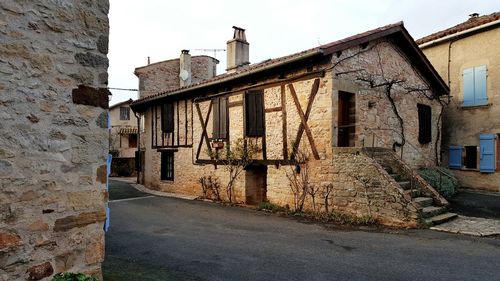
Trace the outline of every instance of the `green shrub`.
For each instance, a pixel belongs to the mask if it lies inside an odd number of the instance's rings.
[[[257,210],[263,210],[273,212],[284,212],[288,210],[284,207],[279,206],[279,205],[268,202],[262,202],[257,206]]]
[[[85,275],[81,273],[59,273],[53,277],[52,281],[99,281],[97,278]]]
[[[418,173],[433,187],[443,196],[446,198],[449,198],[455,194],[458,190],[459,185],[458,181],[451,171],[447,169],[439,167],[434,167],[432,168],[424,168],[419,170]]]

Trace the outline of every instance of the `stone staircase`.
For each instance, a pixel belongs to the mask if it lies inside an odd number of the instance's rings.
[[[412,202],[419,211],[421,217],[426,225],[436,225],[448,221],[457,217],[457,214],[448,212],[446,207],[450,204],[431,186],[405,163],[398,158],[392,150],[383,148],[368,148],[366,153],[384,168],[384,169],[404,191],[404,195],[406,199]]]

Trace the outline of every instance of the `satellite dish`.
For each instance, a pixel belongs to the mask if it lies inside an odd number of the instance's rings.
[[[183,70],[180,71],[179,77],[184,81],[188,79],[189,75],[188,71],[187,71],[183,69]]]

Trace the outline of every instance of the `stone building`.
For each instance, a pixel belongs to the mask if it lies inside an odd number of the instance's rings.
[[[440,147],[440,127],[441,97],[448,95],[448,88],[417,46],[402,24],[396,23],[294,54],[253,64],[249,64],[249,46],[244,30],[235,26],[233,38],[227,42],[227,72],[207,80],[164,90],[159,87],[150,90],[146,85],[156,85],[154,81],[141,80],[140,84],[149,94],[132,103],[131,108],[145,117],[145,132],[140,134],[142,161],[141,180],[148,188],[171,192],[203,195],[201,182],[209,176],[223,187],[233,179],[228,171],[229,158],[223,156],[228,149],[252,151],[251,162],[240,177],[234,178],[234,197],[222,195],[229,199],[250,204],[266,201],[285,206],[295,206],[298,196],[293,190],[294,178],[305,178],[308,185],[317,192],[316,197],[306,196],[305,207],[311,209],[332,210],[357,216],[371,216],[386,224],[416,226],[423,217],[436,222],[451,218],[453,214],[442,214],[448,202],[414,172],[413,168],[435,165]]]
[[[109,108],[110,127],[111,125],[110,136],[110,153],[113,157],[111,172],[111,176],[135,176],[135,154],[138,144],[137,140],[138,132],[138,119],[129,107],[133,100],[128,100],[114,105]]]
[[[44,1],[40,0],[26,1],[2,0],[0,4],[0,237],[0,280],[50,280],[54,274],[67,271],[88,273],[99,277],[104,256],[104,230],[106,191],[106,157],[108,153],[108,94],[107,86],[108,50],[108,1]]]
[[[500,54],[497,49],[500,42],[500,12],[482,16],[471,14],[468,20],[455,26],[419,39],[417,43],[441,76],[447,82],[450,89],[451,97],[449,104],[445,109],[443,119],[443,162],[453,170],[464,187],[494,191],[500,191],[500,142],[498,138],[500,131],[500,65]]]

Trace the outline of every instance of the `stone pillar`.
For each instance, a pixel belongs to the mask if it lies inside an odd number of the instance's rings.
[[[101,263],[104,258],[104,230],[106,191],[106,157],[109,151],[107,122],[108,116],[107,60],[109,27],[108,16],[109,4],[107,0],[93,1],[56,1],[34,0],[30,1],[2,0],[0,4],[0,74],[0,280],[50,280],[54,274],[67,271],[87,273],[101,278]]]

